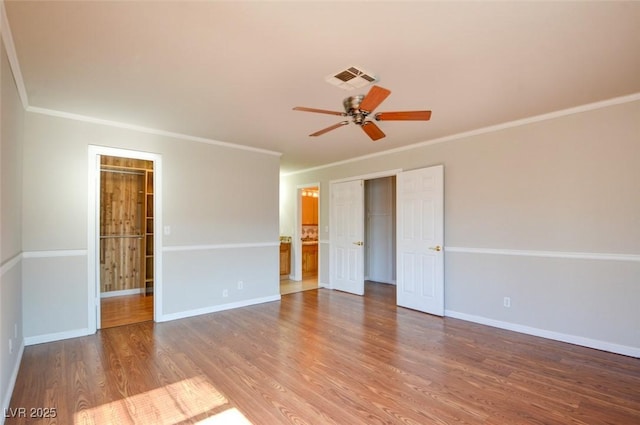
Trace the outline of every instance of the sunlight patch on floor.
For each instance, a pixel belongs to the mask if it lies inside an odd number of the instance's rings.
[[[253,425],[240,411],[235,408],[229,409],[214,415],[204,420],[197,422],[196,425]]]
[[[228,423],[233,424],[251,424],[247,421],[227,422],[205,422],[218,417],[228,417],[232,419],[245,417],[236,409],[231,407],[227,398],[223,395],[203,376],[198,376],[170,384],[156,389],[91,408],[79,411],[74,414],[74,425],[85,425],[113,423],[124,424],[172,424],[181,423],[190,419],[207,415],[213,415],[199,423],[206,424]]]

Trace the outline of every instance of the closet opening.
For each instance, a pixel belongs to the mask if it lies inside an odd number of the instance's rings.
[[[153,320],[154,314],[154,162],[150,160],[101,155],[100,161],[99,214],[99,286],[100,318],[99,329]]]

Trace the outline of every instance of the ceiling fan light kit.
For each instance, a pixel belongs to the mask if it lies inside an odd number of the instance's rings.
[[[374,122],[367,119],[380,104],[391,94],[390,90],[375,85],[372,86],[367,95],[359,95],[347,97],[343,102],[345,112],[341,112],[305,107],[294,107],[293,110],[308,112],[320,113],[350,117],[355,124],[360,126],[363,130],[373,141],[378,140],[386,136],[378,126]],[[372,117],[377,121],[400,121],[417,120],[426,121],[431,118],[431,111],[425,110],[423,111],[403,111],[383,112],[377,113]],[[345,125],[349,124],[349,121],[343,121],[323,129],[309,135],[314,137],[319,136]]]

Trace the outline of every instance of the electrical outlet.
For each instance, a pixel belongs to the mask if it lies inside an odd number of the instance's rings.
[[[243,288],[243,281],[241,280],[239,280],[237,284],[237,288],[240,290],[244,289]]]
[[[224,289],[222,295],[224,297],[228,297],[228,290],[226,289]]]
[[[12,339],[9,339],[9,353],[12,354],[13,352],[13,346]]]
[[[507,308],[510,308],[511,306],[511,301],[510,297],[504,297],[503,302],[503,306]]]

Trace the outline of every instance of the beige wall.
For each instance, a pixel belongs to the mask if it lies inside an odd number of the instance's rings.
[[[640,103],[636,101],[581,112],[435,144],[431,144],[281,178],[281,235],[293,232],[296,186],[308,182],[321,182],[321,194],[329,195],[329,181],[401,168],[405,170],[443,164],[445,172],[445,305],[449,315],[509,328],[640,355],[640,310],[636,307],[640,294]],[[321,205],[321,239],[328,240],[329,203],[327,195]],[[328,284],[329,269],[328,255],[322,255],[320,280]],[[511,297],[512,307],[507,309],[502,306],[504,296]],[[584,253],[573,258],[573,252]]]
[[[1,167],[0,178],[0,262],[1,266],[0,283],[0,398],[1,408],[7,408],[13,383],[19,366],[23,337],[22,288],[22,268],[20,255],[22,250],[21,233],[22,226],[21,213],[22,148],[23,110],[9,65],[3,42],[0,42],[1,49],[0,88],[0,141],[1,145],[0,152]],[[12,352],[8,351],[11,340]]]
[[[94,145],[155,153],[162,156],[162,206],[160,214],[164,225],[171,226],[171,234],[163,236],[161,306],[164,320],[279,298],[278,245],[278,190],[279,156],[258,152],[196,142],[31,112],[25,116],[23,205],[24,295],[25,336],[28,344],[81,335],[92,331],[89,305],[90,289],[87,284],[88,204],[88,145]],[[240,279],[244,282],[242,291],[237,288]],[[229,296],[222,297],[226,288]]]

